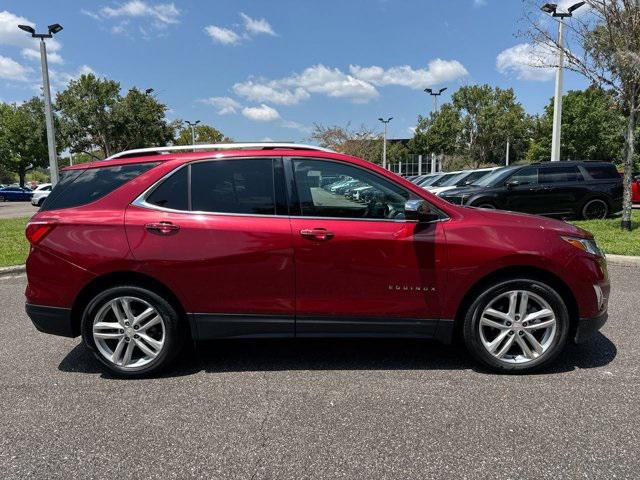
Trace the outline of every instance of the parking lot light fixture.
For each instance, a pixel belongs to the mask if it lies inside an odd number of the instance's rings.
[[[378,120],[384,124],[383,143],[383,155],[382,164],[383,168],[387,169],[387,152],[386,154],[387,148],[386,149],[387,139],[387,129],[388,125],[393,118],[394,117],[390,117],[387,119],[379,118]]]
[[[43,90],[48,147],[50,176],[53,187],[58,181],[59,176],[58,171],[54,124],[52,109],[49,76],[45,39],[50,38],[64,29],[60,24],[56,23],[48,26],[48,33],[36,33],[36,30],[31,25],[18,25],[18,28],[28,33],[34,38],[40,38],[40,48],[41,64],[43,83]]]
[[[186,120],[185,123],[191,128],[192,138],[192,145],[194,145],[196,144],[195,137],[195,126],[202,122],[199,120],[195,120],[197,121],[193,122]]]
[[[559,161],[561,151],[561,129],[562,107],[563,76],[564,54],[564,19],[572,17],[574,12],[584,5],[586,2],[582,1],[572,5],[565,11],[558,9],[558,5],[554,3],[546,3],[540,9],[554,18],[558,18],[558,36],[557,41],[558,51],[558,64],[556,74],[552,138],[551,161]]]
[[[433,100],[433,107],[432,111],[435,115],[438,109],[438,104],[437,99],[443,92],[447,90],[447,86],[443,88],[438,89],[440,90],[436,90],[429,88],[425,88],[423,91],[432,96]]]

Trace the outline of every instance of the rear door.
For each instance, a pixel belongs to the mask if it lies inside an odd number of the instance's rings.
[[[296,282],[296,336],[326,335],[433,335],[440,314],[439,291],[442,280],[445,245],[441,222],[420,224],[404,221],[404,202],[413,195],[400,186],[372,172],[347,163],[325,159],[294,158],[285,162],[296,188],[292,195],[295,210],[291,219],[295,248]],[[323,182],[323,177],[347,176],[372,187],[356,200]]]
[[[541,213],[557,215],[570,215],[577,214],[580,210],[583,200],[589,192],[583,176],[579,169],[576,165],[570,165],[550,166],[540,166],[540,183],[545,193],[545,199]]]
[[[286,203],[281,158],[254,158],[201,161],[180,168],[144,197],[128,208],[126,216],[127,233],[133,256],[138,260],[140,269],[158,279],[180,294],[188,312],[194,314],[199,336],[203,338],[234,336],[292,336],[294,332],[294,275],[292,238]]]

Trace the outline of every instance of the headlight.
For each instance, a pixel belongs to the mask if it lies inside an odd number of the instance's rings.
[[[602,251],[598,246],[594,239],[587,239],[575,237],[569,237],[563,236],[562,239],[570,244],[575,247],[586,252],[600,257],[604,257],[604,253]]]

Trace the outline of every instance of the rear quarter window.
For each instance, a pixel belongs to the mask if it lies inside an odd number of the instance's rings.
[[[147,171],[159,163],[141,163],[107,167],[101,167],[82,170],[70,170],[63,173],[60,180],[51,192],[42,207],[41,211],[62,209],[75,207],[87,204],[99,199],[110,193],[134,178]]]
[[[619,179],[620,176],[615,166],[611,164],[607,165],[587,165],[589,164],[583,166],[592,179],[596,180],[607,179]]]

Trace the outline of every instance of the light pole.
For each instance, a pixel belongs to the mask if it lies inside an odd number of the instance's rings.
[[[41,66],[42,72],[44,101],[47,136],[48,143],[49,165],[51,182],[54,186],[58,181],[58,170],[55,137],[54,123],[52,110],[46,46],[44,39],[53,37],[53,35],[59,33],[63,28],[61,25],[56,23],[48,26],[48,33],[44,33],[38,34],[33,27],[26,25],[18,25],[18,28],[30,34],[34,38],[40,38],[40,44]]]
[[[382,118],[377,119],[384,124],[383,145],[383,160],[382,164],[383,168],[387,169],[387,157],[386,153],[387,135],[387,127],[390,122],[393,118],[394,117],[389,117],[386,121]]]
[[[190,126],[192,135],[192,145],[194,145],[196,144],[195,139],[195,126],[199,124],[202,121],[198,120],[194,122],[186,121],[184,122],[186,123]]]
[[[433,110],[432,110],[434,114],[437,112],[438,108],[437,98],[445,91],[447,90],[447,86],[438,90],[434,90],[430,88],[423,89],[425,90],[424,91],[433,97]]]
[[[563,75],[564,53],[564,19],[572,16],[575,11],[587,2],[582,1],[574,4],[568,8],[566,12],[558,10],[558,4],[548,3],[542,6],[541,10],[555,18],[559,19],[559,26],[557,43],[559,51],[558,62],[556,77],[554,103],[553,128],[552,137],[551,161],[560,161],[561,133],[562,107]]]

